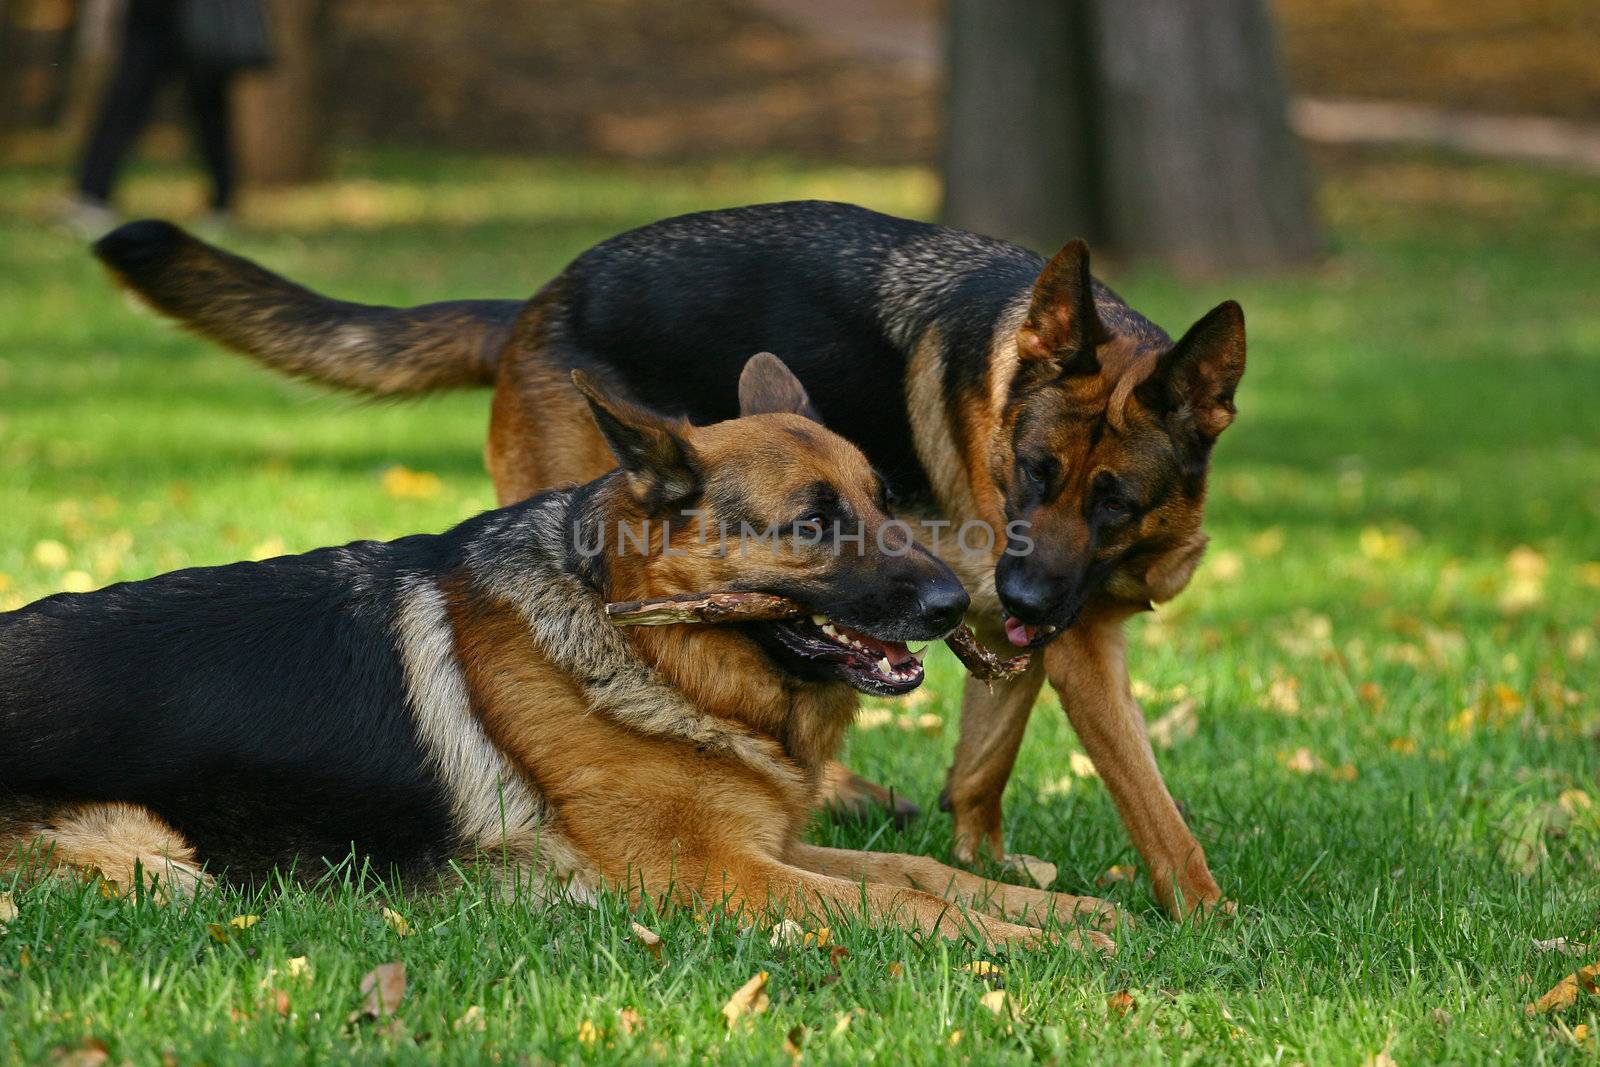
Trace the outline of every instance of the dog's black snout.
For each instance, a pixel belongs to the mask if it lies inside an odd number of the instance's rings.
[[[970,603],[969,595],[955,578],[947,575],[925,584],[919,593],[919,615],[930,631],[943,634],[959,625],[967,613]]]
[[[1023,566],[1001,566],[996,573],[996,591],[1006,612],[1020,621],[1030,625],[1040,625],[1050,621],[1049,617],[1058,600],[1057,587],[1053,582]]]

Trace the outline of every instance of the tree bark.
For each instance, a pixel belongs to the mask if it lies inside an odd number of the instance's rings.
[[[1313,257],[1320,246],[1307,170],[1288,122],[1271,21],[1262,0],[951,0],[949,19],[949,108],[944,160],[944,218],[953,225],[1011,238],[1050,253],[1071,237],[1084,236],[1099,250],[1127,258],[1153,258],[1189,271],[1272,266]]]
[[[1088,146],[1086,5],[1080,0],[949,0],[946,47],[947,59],[946,130],[942,150],[943,218],[953,225],[1043,249],[1053,249],[1072,236],[1099,238],[1095,169],[1086,157]]]
[[[238,157],[243,183],[260,186],[296,184],[316,179],[326,171],[322,58],[327,0],[272,0],[266,5],[270,15],[275,57],[271,67],[243,75],[235,103]]]

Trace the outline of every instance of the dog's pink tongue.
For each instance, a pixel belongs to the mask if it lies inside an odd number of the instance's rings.
[[[1008,616],[1005,621],[1005,631],[1008,639],[1015,647],[1025,647],[1031,643],[1037,631],[1036,627],[1026,624],[1015,618]]]

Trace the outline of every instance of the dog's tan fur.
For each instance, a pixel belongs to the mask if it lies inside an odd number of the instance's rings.
[[[447,788],[469,853],[498,854],[564,879],[573,897],[607,886],[638,900],[721,903],[742,915],[820,920],[858,912],[927,933],[994,943],[1032,944],[1050,936],[1044,924],[1086,917],[1103,928],[1118,921],[1116,909],[1100,900],[996,884],[918,856],[842,851],[802,843],[826,770],[855,711],[855,693],[840,681],[808,681],[779,667],[741,626],[693,626],[620,629],[605,620],[605,600],[651,598],[856,565],[846,553],[796,550],[779,542],[726,552],[708,532],[728,521],[716,502],[732,499],[767,523],[782,524],[814,485],[825,484],[865,522],[871,542],[889,517],[878,507],[878,478],[857,449],[800,415],[772,411],[699,429],[613,401],[585,386],[611,433],[645,443],[623,457],[623,471],[597,488],[585,516],[653,531],[646,550],[603,552],[600,596],[568,572],[467,554],[461,571],[408,584],[396,630],[412,712]],[[4,827],[0,850],[36,844],[59,866],[95,870],[130,885],[137,867],[186,889],[202,878],[194,852],[175,831],[134,805],[97,805],[53,811],[38,821]],[[528,545],[526,559],[565,558],[568,505],[558,493],[525,511],[497,513],[513,534],[484,543]],[[690,464],[704,511],[665,532],[659,490],[685,476]],[[1109,951],[1115,946],[1101,931],[1073,929],[1060,935],[1074,945]],[[486,797],[497,791],[509,825],[493,833]]]

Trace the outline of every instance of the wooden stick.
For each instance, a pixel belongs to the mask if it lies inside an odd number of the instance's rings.
[[[607,603],[606,614],[619,625],[657,625],[782,620],[800,617],[810,613],[803,605],[786,597],[758,592],[718,592],[705,594],[690,594],[640,601]]]
[[[1003,659],[978,643],[972,630],[964,624],[946,638],[946,644],[971,675],[983,681],[988,682],[1011,679],[1019,676],[1027,670],[1031,659],[1029,653]]]
[[[811,613],[805,606],[789,598],[760,592],[718,592],[703,594],[690,594],[640,601],[607,603],[606,614],[619,625],[657,625],[791,620]],[[1011,679],[1024,673],[1031,658],[1026,655],[1003,659],[979,644],[970,628],[963,625],[946,638],[946,644],[968,672],[978,679],[988,682]]]

